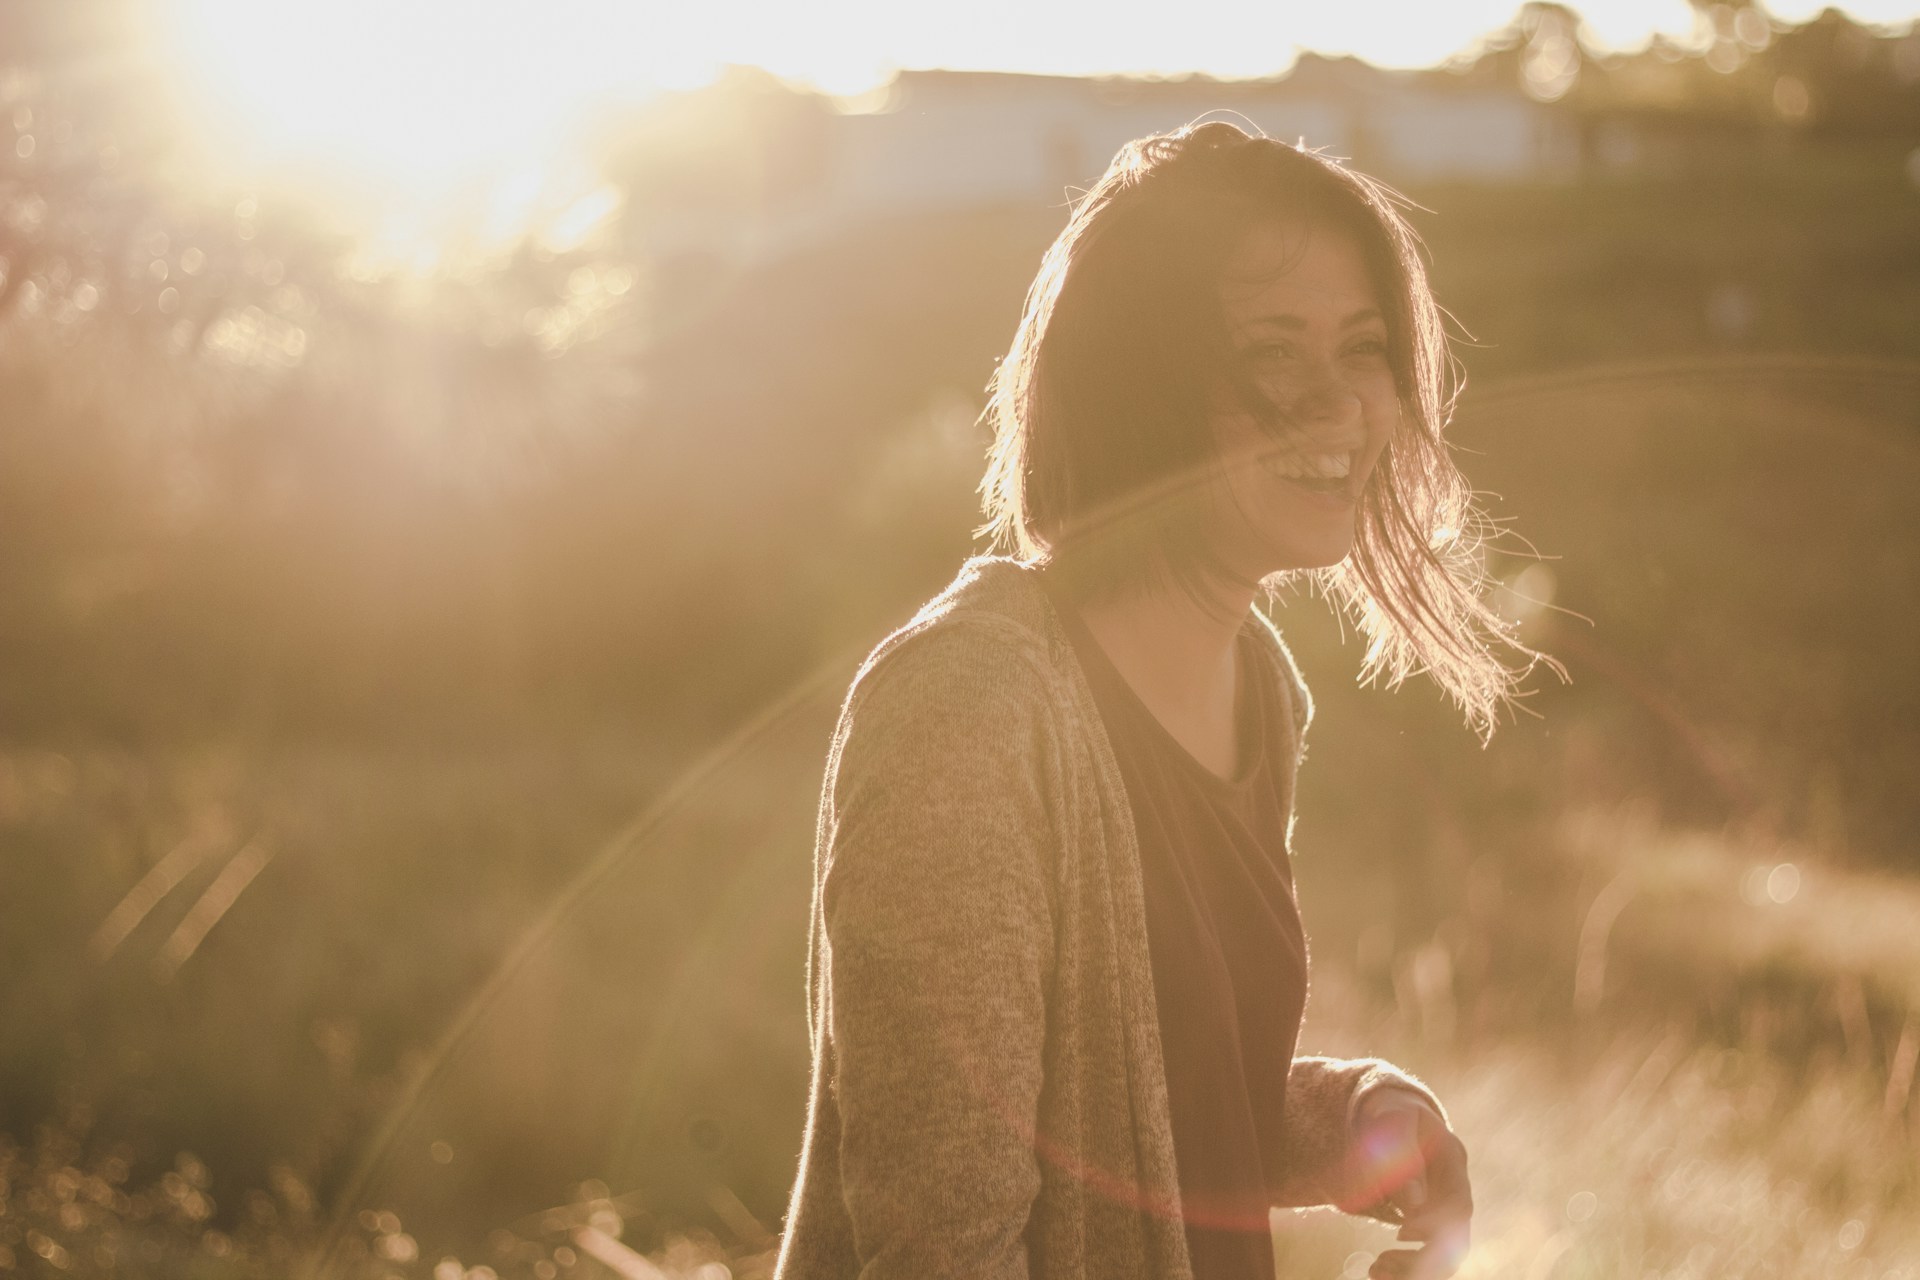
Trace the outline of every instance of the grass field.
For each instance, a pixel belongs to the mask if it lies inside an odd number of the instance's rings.
[[[1472,1152],[1479,1215],[1467,1277],[1920,1276],[1920,1111],[1911,1101],[1919,1022],[1894,1001],[1915,975],[1920,889],[1904,881],[1822,865],[1811,851],[1743,841],[1730,832],[1666,829],[1638,810],[1572,811],[1538,835],[1510,887],[1480,865],[1471,892],[1485,935],[1450,917],[1430,938],[1393,945],[1317,929],[1315,990],[1305,1045],[1312,1050],[1385,1054],[1422,1072],[1443,1096]],[[704,1119],[718,1137],[711,1167],[695,1170],[661,1130],[624,1152],[610,1135],[621,1101],[585,1060],[597,1051],[644,1063],[630,1037],[660,1023],[631,1017],[625,1043],[581,1022],[611,980],[580,939],[611,914],[592,905],[628,877],[601,877],[533,965],[483,1009],[473,1038],[381,1100],[400,1109],[387,1150],[336,1219],[287,1165],[272,1165],[256,1189],[185,1153],[166,1159],[50,1126],[24,1148],[0,1152],[8,1209],[1,1241],[28,1273],[265,1276],[326,1256],[330,1275],[447,1277],[446,1258],[459,1257],[463,1276],[589,1274],[652,1275],[607,1241],[622,1238],[670,1275],[766,1274],[769,1217],[741,1171],[750,1158],[776,1167],[795,1135],[802,1038],[779,962],[792,960],[799,902],[789,873],[781,905],[716,907],[707,924],[729,941],[694,983],[699,1003],[733,1004],[743,978],[765,987],[756,1010],[668,1009],[674,1059],[699,1054],[698,1037],[718,1037],[702,1067],[735,1071],[702,1100],[682,1069],[668,1109]],[[1282,1276],[1359,1276],[1387,1231],[1322,1211],[1276,1215]],[[1345,889],[1346,869],[1307,860],[1301,882],[1309,910]],[[1498,934],[1499,917],[1526,911],[1540,935],[1564,940],[1539,952]],[[504,1186],[495,1162],[550,1170],[546,1199]],[[785,933],[754,975],[740,972],[753,930]],[[1789,897],[1776,871],[1788,856],[1800,873]],[[492,1225],[456,1212],[492,1198]],[[598,976],[567,976],[566,953]],[[711,836],[726,819],[710,814],[695,824]],[[648,1161],[679,1156],[669,1177]],[[757,1115],[758,1132],[725,1132]],[[561,1010],[537,1016],[530,996]],[[736,1070],[759,1054],[761,1073]],[[1629,876],[1633,894],[1608,897]]]

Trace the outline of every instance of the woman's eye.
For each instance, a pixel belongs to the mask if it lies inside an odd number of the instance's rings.
[[[1369,338],[1355,343],[1349,349],[1349,354],[1363,356],[1378,356],[1386,354],[1386,345],[1383,339]]]

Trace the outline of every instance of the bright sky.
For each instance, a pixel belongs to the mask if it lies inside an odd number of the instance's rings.
[[[1286,70],[1300,50],[1356,54],[1380,65],[1404,67],[1437,63],[1512,20],[1520,0],[1260,0],[1110,0],[1092,21],[1082,0],[979,0],[939,5],[916,0],[474,0],[151,0],[165,48],[204,112],[206,140],[241,166],[309,167],[353,174],[375,186],[427,188],[523,168],[547,156],[565,122],[590,102],[629,99],[705,83],[725,64],[750,64],[830,92],[853,93],[872,87],[898,68],[943,67],[1072,74],[1204,72],[1225,77],[1258,77]],[[1590,0],[1581,5],[1594,42],[1606,48],[1638,48],[1657,32],[1686,40],[1697,28],[1687,0]],[[1862,20],[1903,26],[1920,12],[1920,0],[1851,0],[1847,9]],[[1813,16],[1823,0],[1773,0],[1770,11],[1793,22]]]

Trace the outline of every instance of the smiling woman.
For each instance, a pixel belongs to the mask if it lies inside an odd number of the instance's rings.
[[[1255,606],[1264,583],[1312,572],[1356,611],[1372,642],[1368,663],[1391,678],[1424,666],[1485,729],[1533,654],[1515,643],[1480,600],[1470,493],[1440,439],[1451,407],[1446,342],[1411,231],[1384,187],[1321,156],[1216,121],[1127,144],[1045,255],[1011,348],[994,379],[995,446],[981,491],[1002,555],[969,560],[954,583],[876,649],[853,680],[829,754],[816,844],[811,979],[813,1096],[779,1277],[995,1277],[1012,1280],[1275,1280],[1270,1213],[1280,1206],[1330,1205],[1394,1222],[1407,1243],[1372,1262],[1375,1280],[1428,1280],[1452,1274],[1464,1258],[1472,1209],[1464,1146],[1423,1084],[1381,1060],[1295,1056],[1307,985],[1307,947],[1292,883],[1293,787],[1312,704],[1276,628]]]
[[[1415,236],[1385,186],[1326,158],[1217,122],[1131,145],[1083,201],[1041,265],[1019,330],[994,382],[995,444],[983,486],[988,532],[1002,549],[1040,560],[1079,596],[1100,599],[1144,581],[1206,593],[1209,577],[1247,589],[1274,574],[1310,572],[1370,639],[1364,675],[1394,682],[1425,669],[1484,732],[1531,653],[1513,648],[1519,667],[1501,662],[1507,630],[1480,598],[1479,514],[1441,436],[1454,400],[1453,364]],[[1312,534],[1313,515],[1335,497],[1319,483],[1345,456],[1348,478],[1323,530]],[[1294,526],[1316,546],[1248,546],[1260,527],[1275,536]],[[1314,483],[1283,474],[1313,469]]]

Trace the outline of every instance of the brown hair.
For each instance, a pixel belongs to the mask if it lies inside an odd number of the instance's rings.
[[[1441,437],[1460,387],[1439,308],[1428,287],[1418,239],[1388,187],[1321,155],[1216,120],[1129,142],[1083,199],[1045,255],[1008,354],[994,375],[987,413],[996,432],[981,490],[986,521],[978,531],[1004,552],[1051,564],[1079,593],[1101,597],[1164,577],[1205,599],[1204,584],[1234,577],[1206,548],[1202,481],[1217,464],[1209,411],[1216,388],[1226,385],[1276,433],[1286,430],[1277,410],[1233,372],[1218,287],[1229,256],[1253,226],[1278,219],[1338,227],[1357,237],[1380,297],[1402,417],[1360,500],[1353,552],[1338,566],[1304,572],[1351,614],[1368,641],[1361,679],[1383,678],[1390,686],[1425,670],[1452,696],[1484,737],[1539,654],[1519,643],[1483,600],[1482,542],[1489,527]]]

